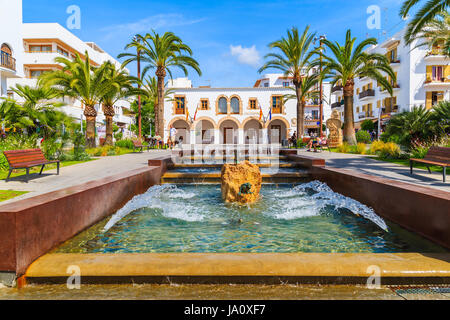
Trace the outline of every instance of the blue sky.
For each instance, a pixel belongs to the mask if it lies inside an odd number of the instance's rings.
[[[159,32],[172,31],[182,38],[194,51],[194,56],[199,62],[204,76],[199,77],[192,71],[189,76],[193,81],[194,86],[210,84],[215,87],[236,86],[252,86],[259,75],[257,71],[268,51],[267,44],[284,36],[288,28],[296,26],[302,31],[307,24],[320,35],[325,34],[329,40],[340,41],[344,39],[346,30],[350,28],[355,37],[362,39],[369,35],[384,40],[383,29],[389,35],[399,31],[404,24],[398,15],[402,0],[318,0],[276,1],[255,0],[202,1],[170,0],[160,1],[130,0],[126,1],[106,0],[23,0],[24,22],[57,22],[65,27],[68,16],[66,10],[69,5],[78,5],[81,10],[81,30],[70,30],[84,41],[93,41],[109,53],[115,57],[123,51],[124,47],[134,34],[149,32],[152,28]],[[378,5],[381,10],[381,30],[367,29],[367,8],[372,5]],[[174,77],[183,75],[179,72],[175,72]],[[134,72],[134,65],[129,68]]]

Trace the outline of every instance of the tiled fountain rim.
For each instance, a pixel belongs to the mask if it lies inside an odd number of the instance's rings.
[[[12,272],[17,275],[22,275],[30,264],[51,249],[108,216],[120,208],[135,195],[144,192],[151,186],[159,183],[162,175],[172,164],[172,157],[164,157],[149,161],[149,168],[144,168],[125,173],[47,194],[20,201],[0,207],[0,272]],[[397,191],[410,193],[419,196],[414,200],[420,202],[425,197],[428,204],[433,204],[436,198],[447,206],[449,201],[448,194],[442,194],[434,189],[424,188],[403,183],[399,183],[386,179],[360,174],[353,171],[325,168],[325,160],[315,159],[294,155],[292,151],[287,153],[292,159],[310,170],[314,178],[328,183],[336,191],[349,196],[354,191],[345,189],[351,184],[359,183],[374,184],[382,188],[388,187]],[[435,219],[429,219],[423,222],[431,224],[431,228],[438,228],[441,234],[450,235],[450,220],[447,216],[440,214],[441,219],[446,219],[445,226],[437,225]],[[431,239],[450,248],[450,239]],[[417,232],[414,227],[406,226],[395,219],[390,219],[407,228]],[[362,202],[361,195],[356,193],[353,198]],[[42,261],[51,255],[47,255],[36,262]],[[64,206],[71,210],[65,209],[62,214],[61,210]],[[443,260],[448,265],[448,257]],[[178,259],[184,254],[177,254]],[[246,256],[250,258],[259,254]],[[334,254],[323,254],[330,257]]]
[[[164,283],[168,282],[187,283],[275,283],[282,281],[305,283],[318,283],[367,284],[367,278],[373,274],[375,266],[379,268],[382,284],[434,283],[439,284],[450,284],[450,254],[388,253],[378,254],[322,253],[177,253],[151,253],[149,254],[48,254],[32,264],[26,274],[27,281],[41,283],[65,283],[68,276],[66,272],[69,265],[77,265],[80,269],[83,281],[88,283],[125,282]]]

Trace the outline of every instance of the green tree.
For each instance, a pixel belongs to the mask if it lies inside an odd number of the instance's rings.
[[[293,94],[289,94],[284,96],[284,102],[291,100],[297,100],[299,97],[301,106],[300,110],[301,114],[296,116],[301,117],[296,119],[305,119],[304,111],[306,107],[308,101],[316,99],[320,99],[320,92],[318,89],[320,82],[320,75],[316,73],[314,74],[309,74],[302,76],[299,90],[296,88],[289,88],[296,92]],[[297,132],[297,137],[300,137],[304,134],[298,134],[305,131],[298,131]],[[297,130],[298,130],[299,124],[297,120]],[[304,129],[304,124],[300,125]],[[296,111],[299,111],[298,107]]]
[[[279,40],[272,42],[267,46],[271,49],[278,49],[279,53],[270,53],[265,56],[265,59],[270,59],[259,70],[259,74],[270,68],[279,70],[283,72],[285,76],[292,77],[294,86],[297,103],[297,133],[299,137],[304,136],[304,105],[301,100],[305,98],[302,92],[303,80],[305,74],[305,70],[309,70],[309,65],[316,51],[312,48],[316,33],[310,33],[308,25],[300,36],[298,29],[294,27],[292,29],[287,31],[287,38],[283,37]]]
[[[425,46],[430,48],[434,54],[443,54],[450,58],[450,14],[447,12],[440,13],[428,23],[427,23],[423,29],[414,36],[414,39],[418,39],[421,40],[415,48]],[[434,51],[435,48],[439,48],[437,52]]]
[[[0,106],[0,115],[3,120],[5,127],[20,129],[24,129],[29,133],[40,131],[39,133],[46,137],[53,135],[62,124],[69,126],[72,122],[71,118],[58,109],[65,104],[61,102],[56,101],[58,95],[53,89],[49,88],[24,86],[17,84],[12,90],[20,97],[23,102],[18,102],[13,99],[5,99]]]
[[[156,123],[156,135],[161,136],[164,140],[164,104],[165,78],[168,73],[172,79],[172,72],[173,68],[179,68],[187,77],[189,67],[196,71],[201,76],[201,71],[198,62],[192,56],[192,52],[191,48],[172,32],[166,32],[161,36],[154,31],[143,36],[138,34],[135,40],[125,47],[128,49],[132,47],[137,49],[138,54],[132,53],[121,53],[118,58],[126,58],[122,66],[125,66],[139,58],[145,65],[142,76],[143,78],[149,70],[155,70],[155,74],[157,78],[158,98],[158,103],[155,107]]]
[[[86,59],[83,61],[78,54],[73,61],[62,57],[55,58],[55,62],[61,65],[63,69],[51,72],[44,73],[39,80],[44,86],[53,88],[61,97],[68,96],[81,100],[84,109],[84,115],[86,118],[86,144],[88,148],[94,148],[96,145],[95,136],[95,132],[97,112],[96,107],[110,88],[105,76],[107,69],[105,64],[99,67],[92,66],[87,50],[85,53]]]
[[[106,134],[105,145],[113,145],[113,117],[115,116],[114,105],[119,100],[138,94],[140,92],[133,87],[133,83],[137,83],[138,79],[130,76],[124,68],[117,69],[115,65],[107,61],[104,66],[106,70],[105,79],[108,87],[101,100],[103,110],[106,120]]]
[[[424,29],[436,16],[443,12],[446,12],[448,7],[450,4],[450,0],[428,0],[416,13],[408,25],[407,30],[405,34],[405,40],[408,44],[412,42]],[[419,4],[420,0],[405,0],[400,10],[400,14],[403,18],[407,18],[411,10]]]
[[[154,107],[154,103],[146,97],[144,95],[141,104],[142,129],[142,132],[146,135],[150,134],[153,136],[155,132],[155,125],[151,126],[152,121],[154,124],[155,112]],[[131,103],[130,108],[136,117],[136,124],[138,119],[138,104],[137,99]],[[131,125],[131,131],[138,135],[139,130],[138,125]],[[153,128],[150,133],[150,127]]]
[[[356,45],[356,38],[352,38],[350,29],[346,35],[345,45],[341,45],[337,42],[332,42],[328,40],[322,40],[326,47],[330,49],[332,56],[322,53],[323,63],[323,77],[331,79],[331,83],[332,87],[338,83],[343,83],[344,99],[344,140],[351,145],[357,145],[354,126],[354,112],[353,108],[354,102],[354,90],[355,78],[360,78],[367,77],[375,80],[392,95],[393,91],[391,83],[385,78],[385,74],[389,75],[396,83],[396,76],[386,56],[376,53],[368,53],[363,51],[369,46],[378,44],[376,38],[369,38]],[[318,59],[312,65],[317,66],[321,63]]]

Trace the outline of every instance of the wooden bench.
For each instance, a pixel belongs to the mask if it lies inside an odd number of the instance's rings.
[[[39,175],[42,175],[45,165],[50,164],[57,163],[57,173],[59,176],[60,166],[60,161],[50,161],[46,159],[41,149],[32,149],[28,150],[21,150],[5,151],[3,152],[8,162],[9,166],[9,172],[6,181],[7,183],[13,170],[22,169],[26,169],[26,180],[28,183],[29,177],[29,169],[38,166],[42,166]]]
[[[138,149],[140,149],[141,154],[143,152],[145,147],[141,141],[137,140],[133,140],[133,152],[134,152]],[[147,146],[147,151],[151,150],[150,149],[150,146]]]
[[[413,174],[413,166],[414,162],[420,163],[424,163],[426,165],[429,172],[431,175],[430,165],[443,167],[443,182],[446,183],[446,168],[450,166],[450,148],[442,147],[431,147],[427,153],[424,159],[413,159],[415,158],[410,159],[411,174]]]

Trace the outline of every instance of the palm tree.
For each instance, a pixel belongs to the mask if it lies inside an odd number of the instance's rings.
[[[158,91],[157,78],[155,77],[147,77],[142,85],[142,91],[143,91],[142,95],[146,97],[148,100],[152,102],[154,106],[158,106]],[[168,89],[164,91],[164,97],[165,101],[169,101],[171,100],[170,95],[172,95],[175,91],[172,89]],[[166,82],[165,87],[167,87],[167,83]]]
[[[441,12],[434,18],[428,23],[424,26],[423,30],[416,34],[414,38],[422,40],[416,47],[428,46],[433,52],[433,48],[439,47],[439,52],[436,52],[436,54],[443,54],[450,58],[450,14],[447,12]]]
[[[281,53],[270,53],[265,56],[265,59],[271,59],[264,64],[259,70],[259,74],[270,68],[277,69],[283,72],[285,76],[292,77],[295,89],[297,102],[297,133],[299,137],[302,137],[304,133],[304,108],[302,104],[302,88],[303,77],[305,69],[309,69],[309,64],[317,50],[311,50],[316,33],[309,33],[309,26],[307,26],[302,35],[300,35],[297,28],[293,27],[292,29],[287,31],[287,38],[282,37],[281,39],[271,43],[267,46],[271,49],[278,49]]]
[[[97,111],[94,107],[99,104],[104,95],[109,91],[109,84],[106,80],[105,75],[107,71],[106,64],[99,67],[92,66],[90,60],[87,50],[85,54],[86,58],[83,62],[78,53],[73,61],[62,57],[55,58],[55,62],[61,65],[63,69],[43,74],[39,80],[42,85],[53,88],[61,97],[68,96],[79,99],[84,107],[84,115],[86,118],[86,146],[93,149],[96,145],[95,136],[95,131]]]
[[[113,118],[115,115],[114,104],[121,99],[126,98],[139,93],[133,86],[132,84],[138,81],[137,78],[131,77],[124,68],[117,69],[115,65],[110,62],[106,62],[105,67],[106,71],[105,78],[108,85],[108,88],[101,100],[103,112],[106,119],[106,136],[105,145],[113,145]]]
[[[297,92],[296,88],[289,88],[295,92],[294,94],[289,94],[284,96],[284,103],[290,100],[297,100],[298,96],[300,98],[301,104],[301,108],[304,112],[307,102],[311,100],[320,99],[320,92],[318,88],[320,84],[320,74],[315,73],[313,74],[308,74],[302,77],[301,85],[300,90],[300,97]],[[302,114],[299,119],[304,119],[304,114]],[[298,120],[297,123],[298,126]]]
[[[192,56],[192,52],[191,48],[172,32],[166,32],[161,36],[154,31],[144,36],[136,36],[138,42],[132,45],[137,47],[141,61],[147,63],[143,71],[143,77],[151,69],[155,69],[155,74],[157,78],[158,98],[157,106],[155,111],[156,123],[156,135],[160,135],[164,141],[164,104],[165,78],[168,73],[172,79],[172,68],[180,68],[186,77],[188,73],[187,67],[194,69],[198,75],[202,75],[198,63]],[[127,57],[123,64],[125,66],[137,59],[137,54],[131,53],[122,53],[118,58]]]
[[[350,30],[347,30],[345,45],[341,46],[338,42],[332,42],[328,40],[323,40],[324,45],[329,48],[333,54],[332,56],[322,53],[323,63],[323,77],[331,79],[331,85],[332,87],[339,82],[343,84],[344,98],[344,140],[351,145],[356,145],[356,140],[354,122],[353,103],[355,78],[360,78],[367,77],[378,81],[382,88],[387,90],[392,96],[393,90],[391,83],[385,77],[382,73],[387,74],[395,84],[396,76],[386,56],[376,53],[367,53],[363,50],[369,46],[378,44],[375,38],[367,39],[355,46],[356,38],[352,38]],[[312,65],[313,67],[320,65],[318,58]]]
[[[423,29],[429,23],[438,15],[442,12],[445,12],[450,4],[450,0],[428,0],[417,12],[409,24],[407,30],[405,34],[405,40],[407,44],[410,44]],[[407,18],[412,8],[416,6],[421,0],[405,0],[399,14],[404,18]]]
[[[69,117],[57,109],[65,104],[57,101],[58,96],[54,89],[48,88],[24,86],[16,83],[16,87],[12,89],[24,102],[18,102],[12,99],[5,99],[0,108],[0,112],[3,122],[6,126],[33,131],[37,128],[43,128],[45,137],[54,132],[55,128],[63,122],[70,124]]]

